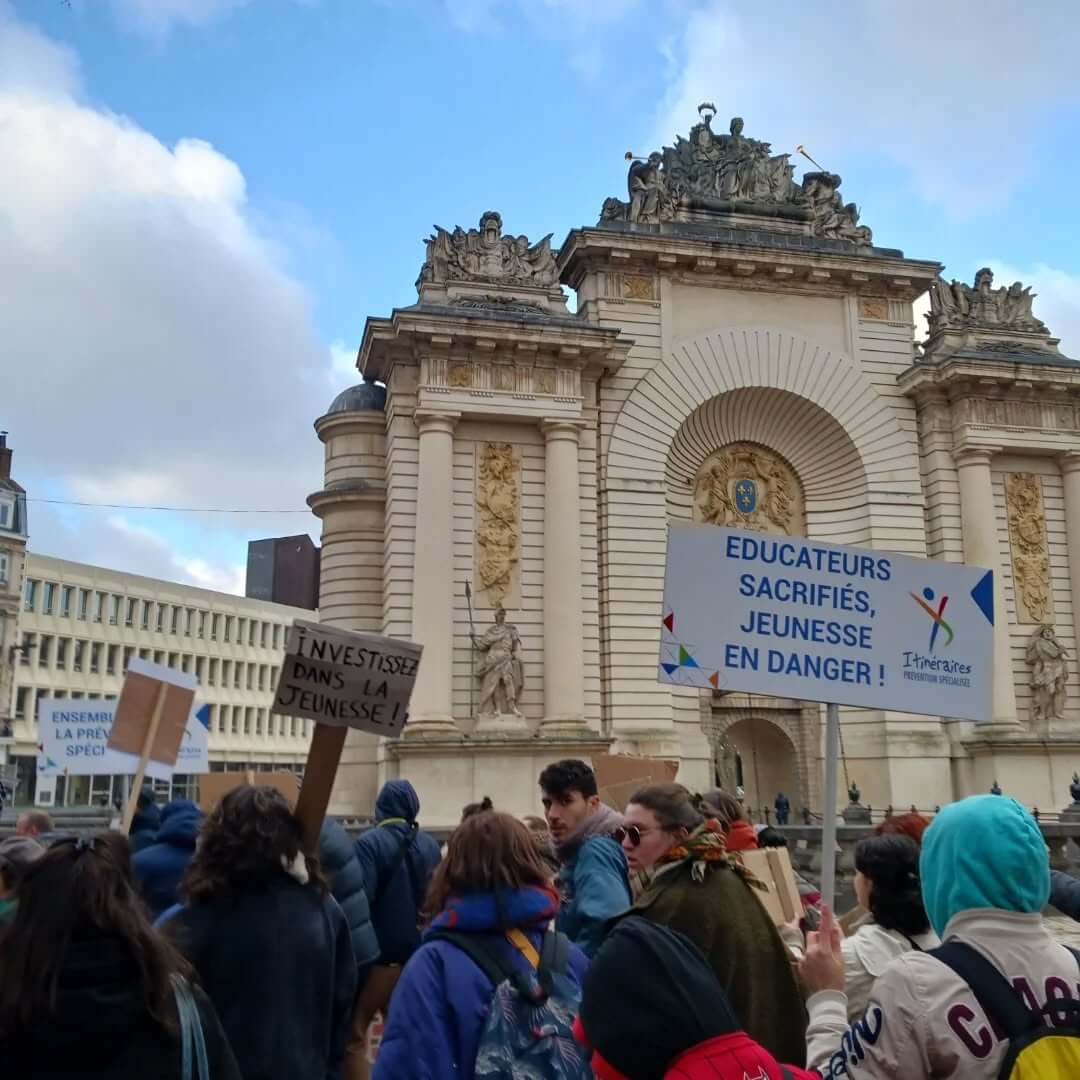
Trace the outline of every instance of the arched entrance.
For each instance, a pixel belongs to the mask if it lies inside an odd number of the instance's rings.
[[[764,821],[763,809],[772,810],[777,793],[782,791],[788,796],[794,816],[804,806],[813,805],[813,791],[816,787],[815,764],[812,742],[815,725],[808,722],[800,703],[779,699],[738,695],[746,704],[735,707],[718,702],[714,706],[707,733],[713,750],[716,782],[731,792],[738,783],[745,792],[745,805],[755,821]]]

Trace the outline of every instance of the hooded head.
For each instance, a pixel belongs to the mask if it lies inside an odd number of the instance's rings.
[[[716,974],[698,948],[680,933],[636,915],[622,919],[606,938],[585,975],[580,1013],[581,1028],[589,1046],[620,1074],[633,1080],[663,1076],[670,1063],[689,1049],[715,1037],[737,1031],[740,1027]]]
[[[400,818],[410,823],[416,820],[420,807],[420,803],[417,793],[409,781],[402,779],[393,779],[384,784],[377,798],[375,808],[375,821],[382,821],[389,818]]]
[[[944,807],[923,835],[920,871],[924,903],[933,929],[941,938],[950,919],[964,910],[980,908],[1026,913],[1040,913],[1048,901],[1050,885],[1048,851],[1040,829],[1028,811],[1013,798],[979,794]]]
[[[160,826],[156,839],[156,843],[168,843],[176,846],[189,848],[193,850],[205,815],[195,803],[186,799],[175,799],[161,809]]]

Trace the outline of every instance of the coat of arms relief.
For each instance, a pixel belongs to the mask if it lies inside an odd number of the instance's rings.
[[[693,517],[695,521],[785,535],[805,535],[805,506],[800,482],[790,465],[776,453],[753,443],[734,443],[709,456],[699,468],[694,482]]]

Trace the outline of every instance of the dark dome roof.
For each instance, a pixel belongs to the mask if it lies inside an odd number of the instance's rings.
[[[385,407],[386,395],[386,388],[373,382],[363,382],[346,389],[337,395],[327,410],[327,415],[353,411],[383,411]]]

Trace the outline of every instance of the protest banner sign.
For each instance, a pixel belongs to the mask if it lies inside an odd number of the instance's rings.
[[[354,633],[296,619],[290,631],[271,712],[308,718],[325,725],[350,727],[396,738],[407,719],[407,706],[418,668],[422,647],[374,634]]]
[[[171,767],[175,765],[192,708],[197,681],[192,675],[133,657],[129,664],[115,713],[107,745],[111,749],[138,755],[138,761],[122,824],[125,834],[129,829],[148,764],[152,760]]]
[[[662,682],[711,690],[744,691],[827,703],[822,892],[831,906],[834,887],[837,765],[839,754],[839,704],[985,721],[991,716],[993,628],[993,579],[990,570],[790,537],[705,525],[674,525],[669,528],[658,676]]]
[[[299,789],[299,778],[295,773],[284,771],[261,771],[248,770],[233,772],[212,772],[200,777],[198,805],[208,815],[224,795],[242,785],[271,786],[281,793],[292,809],[297,801]]]
[[[309,852],[317,851],[319,835],[349,727],[388,737],[397,737],[408,718],[408,704],[419,666],[423,646],[370,633],[356,632],[295,619],[289,635],[271,713],[305,717],[315,722],[302,785],[295,810],[303,828],[304,842]]]
[[[601,801],[620,813],[624,810],[630,797],[640,788],[652,784],[673,781],[678,770],[678,763],[669,760],[627,755],[596,754],[591,758]]]
[[[755,850],[749,850],[739,853],[736,858],[767,888],[752,890],[766,909],[775,925],[779,926],[803,915],[802,903],[788,851],[784,848],[766,848]]]
[[[117,706],[116,702],[53,698],[38,701],[39,750],[38,771],[40,776],[85,775],[134,775],[138,766],[138,756],[111,749],[108,744]],[[174,767],[152,761],[147,763],[146,776],[167,781],[174,773],[196,774],[209,773],[207,719],[208,705],[193,708],[188,718],[180,749]]]

